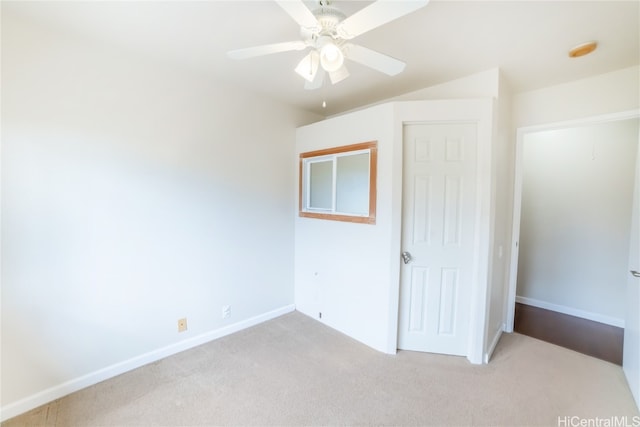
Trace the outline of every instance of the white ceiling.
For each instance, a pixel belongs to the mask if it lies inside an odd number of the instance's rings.
[[[111,44],[157,60],[193,69],[217,80],[239,85],[292,105],[325,115],[330,115],[405,93],[496,67],[501,68],[515,91],[529,90],[582,78],[638,64],[640,60],[640,1],[433,1],[420,10],[360,36],[354,42],[403,60],[408,65],[403,73],[390,77],[355,63],[347,63],[352,76],[338,84],[314,91],[303,90],[304,80],[292,71],[305,52],[289,52],[239,61],[230,60],[225,54],[228,50],[299,39],[299,26],[273,1],[148,1],[2,2],[2,7],[44,25],[80,35],[101,44]],[[591,40],[598,40],[599,48],[591,55],[575,59],[568,58],[567,52],[572,46]],[[372,2],[335,0],[332,4],[349,15]],[[318,3],[305,0],[310,9]],[[328,102],[325,110],[321,105],[323,98]]]

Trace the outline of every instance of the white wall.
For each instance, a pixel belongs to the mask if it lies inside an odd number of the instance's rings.
[[[2,410],[3,419],[91,383],[229,331],[293,308],[294,189],[296,181],[291,166],[296,127],[318,118],[223,85],[84,40],[46,30],[3,10],[2,19]],[[188,317],[188,332],[177,334],[177,318]],[[221,319],[221,306],[231,305],[231,319]]]
[[[584,118],[636,109],[640,106],[640,66],[634,66],[593,77],[537,90],[515,94],[513,98],[513,121],[514,129],[527,126],[540,125]]]
[[[638,142],[638,118],[557,130],[544,131],[526,134],[523,143],[523,166],[522,208],[517,296],[575,309],[613,320],[620,325],[624,320],[631,210],[636,153]]]
[[[336,117],[356,111],[359,111],[377,105],[385,104],[390,102],[407,101],[439,100],[497,98],[499,95],[500,87],[503,83],[499,68],[494,68],[458,79],[457,79],[403,94],[371,104],[359,107],[349,111],[340,113],[331,117]]]
[[[386,104],[299,128],[297,132],[296,154],[304,152],[374,140],[378,142],[377,206],[375,225],[352,223],[297,217],[295,231],[295,297],[297,310],[318,319],[318,313],[322,313],[322,322],[380,351],[389,351],[387,339],[391,321],[389,311],[389,286],[393,264],[399,262],[399,253],[392,255],[390,249],[392,234],[392,188],[393,158],[395,149],[393,119],[393,104]]]
[[[500,87],[504,84],[498,67],[468,76],[425,88],[407,93],[390,99],[396,101],[450,99],[491,98],[500,96]]]

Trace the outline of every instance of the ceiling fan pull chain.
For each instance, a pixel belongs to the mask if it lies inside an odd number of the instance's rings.
[[[326,108],[326,87],[323,81],[322,90],[322,100],[323,98],[322,104],[322,108]]]

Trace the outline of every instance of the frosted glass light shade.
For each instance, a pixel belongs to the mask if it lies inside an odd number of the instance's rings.
[[[341,68],[344,62],[344,55],[339,47],[332,43],[327,43],[320,49],[320,62],[323,68],[328,72],[332,72],[336,71]]]
[[[295,72],[308,81],[313,82],[317,73],[320,60],[318,52],[314,50],[312,51],[299,62],[295,69]]]

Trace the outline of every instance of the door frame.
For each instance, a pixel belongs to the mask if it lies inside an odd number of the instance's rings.
[[[472,270],[473,282],[470,303],[470,321],[467,358],[472,364],[481,364],[485,361],[487,310],[488,310],[490,250],[493,232],[493,226],[491,205],[492,167],[491,161],[496,112],[496,104],[493,98],[480,99],[416,101],[396,103],[394,125],[393,189],[392,193],[393,213],[392,223],[393,235],[391,250],[393,284],[389,297],[391,315],[387,348],[396,350],[398,337],[400,290],[402,209],[403,169],[403,131],[405,124],[420,123],[475,123],[477,127],[477,152],[475,220],[474,240],[476,249]]]
[[[507,301],[507,315],[505,331],[509,333],[514,331],[515,309],[516,299],[518,264],[520,231],[523,177],[524,171],[523,145],[524,137],[528,134],[545,131],[557,130],[575,127],[598,124],[609,122],[640,118],[640,108],[616,113],[587,117],[573,120],[557,122],[518,128],[516,132],[516,144],[513,209],[512,228],[511,255],[509,274],[509,283]]]

